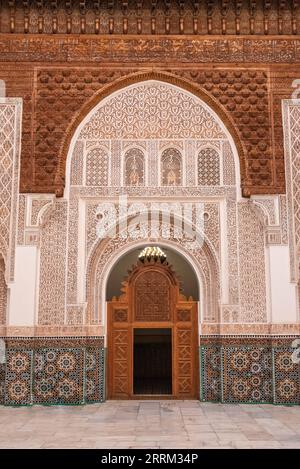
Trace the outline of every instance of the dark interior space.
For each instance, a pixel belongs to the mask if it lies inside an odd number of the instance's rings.
[[[134,329],[134,381],[133,385],[134,390],[134,394],[149,395],[163,395],[172,394],[172,340],[171,329],[139,329]]]

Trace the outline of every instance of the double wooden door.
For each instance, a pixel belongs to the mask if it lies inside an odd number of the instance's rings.
[[[124,294],[108,303],[108,344],[107,367],[108,371],[107,392],[108,398],[117,399],[125,399],[147,397],[135,394],[133,385],[134,379],[134,330],[139,328],[146,329],[170,329],[172,341],[172,392],[168,397],[181,399],[198,397],[199,379],[198,354],[197,303],[191,300],[187,300],[179,291],[179,284],[174,273],[168,265],[156,264],[152,265],[139,265],[135,267],[123,287]],[[156,397],[152,395],[148,398]]]

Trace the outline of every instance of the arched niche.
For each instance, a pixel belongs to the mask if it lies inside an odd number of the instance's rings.
[[[134,241],[119,239],[98,239],[88,230],[95,232],[95,217],[93,204],[99,204],[109,197],[115,201],[120,194],[127,194],[145,201],[148,196],[163,201],[166,196],[184,202],[186,195],[195,198],[201,196],[209,204],[213,200],[211,215],[211,232],[217,232],[220,239],[220,226],[228,216],[229,210],[225,213],[226,203],[217,207],[221,200],[231,199],[230,210],[240,196],[240,164],[236,139],[232,137],[227,120],[205,93],[197,92],[179,80],[174,81],[161,75],[140,75],[133,80],[120,83],[117,88],[108,88],[105,95],[98,96],[77,126],[68,153],[65,198],[69,200],[68,206],[69,220],[80,216],[79,228],[69,227],[69,243],[77,242],[77,232],[81,243],[86,242],[78,250],[76,260],[71,249],[67,264],[79,270],[74,275],[74,287],[67,300],[68,306],[77,302],[84,306],[85,315],[84,322],[92,324],[105,324],[105,292],[107,276],[118,256],[123,255],[126,251],[146,243],[148,239]],[[223,272],[221,273],[221,256],[216,245],[222,243],[219,239],[212,242],[207,235],[204,245],[191,252],[188,246],[175,239],[164,240],[160,236],[149,241],[178,249],[194,265],[199,284],[201,307],[199,316],[201,321],[216,322],[220,320],[221,286],[222,281],[222,301],[228,289],[227,254],[223,254]],[[223,159],[220,168],[226,167],[226,177],[221,177],[218,186],[206,184],[199,188],[196,173],[198,152],[204,147],[215,148]],[[124,156],[129,148],[139,148],[145,158],[145,180],[147,184],[143,187],[138,185],[124,186]],[[182,156],[182,185],[161,185],[161,155],[166,148],[175,148]],[[86,157],[96,148],[101,148],[108,156],[107,185],[86,183]],[[95,174],[100,174],[103,157],[89,162],[91,168],[95,163]],[[76,177],[72,183],[72,168],[76,168]]]
[[[199,321],[217,322],[219,320],[220,286],[220,275],[218,262],[215,254],[209,245],[209,241],[204,239],[202,244],[194,243],[194,250],[190,249],[191,244],[183,240],[158,238],[154,240],[149,237],[147,242],[146,239],[134,240],[129,240],[121,235],[115,237],[103,239],[96,242],[87,263],[86,280],[86,294],[87,312],[86,319],[89,324],[100,324],[106,327],[106,292],[108,279],[116,264],[121,257],[131,252],[142,248],[147,243],[147,245],[158,245],[165,249],[172,249],[182,256],[194,271],[198,284],[198,288],[200,299]]]
[[[103,95],[99,95],[81,114],[81,119],[76,121],[76,126],[72,124],[72,134],[69,138],[65,156],[60,155],[60,169],[58,180],[64,177],[66,161],[66,185],[65,196],[69,196],[70,180],[73,164],[77,170],[80,164],[84,166],[89,146],[107,145],[109,156],[109,168],[103,168],[95,157],[95,172],[107,171],[110,175],[108,185],[116,187],[124,184],[125,176],[125,167],[122,157],[126,152],[122,145],[123,141],[130,142],[140,148],[145,143],[146,148],[145,169],[149,187],[157,187],[163,185],[161,153],[169,146],[182,154],[179,186],[197,186],[195,172],[197,164],[196,159],[200,147],[204,145],[212,146],[219,141],[220,153],[224,153],[222,167],[228,164],[228,159],[232,158],[233,176],[238,195],[240,195],[240,173],[244,171],[243,149],[234,128],[225,116],[222,109],[217,106],[215,101],[200,90],[194,90],[183,81],[178,80],[174,82],[169,76],[157,75],[157,79],[151,78],[145,79],[145,75],[140,75],[133,81],[120,82],[117,90],[112,88]],[[161,141],[164,149],[160,151],[159,145],[148,145],[147,141]],[[183,151],[179,150],[175,140],[183,142]],[[222,149],[226,143],[230,149],[226,156]],[[188,146],[191,139],[196,142],[193,147]],[[85,185],[84,178],[75,185]],[[82,169],[83,175],[86,170]]]

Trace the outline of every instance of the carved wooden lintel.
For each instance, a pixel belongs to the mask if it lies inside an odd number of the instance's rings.
[[[87,35],[79,37],[75,37],[64,35],[48,35],[36,36],[27,35],[0,35],[0,62],[35,62],[92,63],[104,62],[127,63],[131,62],[144,64],[155,63],[170,63],[175,62],[195,64],[208,63],[300,63],[300,41],[292,36],[269,36],[268,38],[227,36],[195,36],[191,38],[184,35],[178,36],[151,36],[132,35],[104,36],[100,37]],[[114,26],[113,17],[109,21],[111,34],[113,34]],[[154,33],[156,25],[155,20],[152,25]]]

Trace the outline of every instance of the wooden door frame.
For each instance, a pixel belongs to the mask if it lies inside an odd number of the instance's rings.
[[[176,391],[177,380],[176,353],[178,352],[176,349],[176,322],[133,322],[125,324],[120,323],[120,327],[127,330],[130,338],[129,344],[130,352],[128,357],[130,370],[128,378],[129,380],[129,394],[128,399],[175,399],[179,398]],[[172,349],[172,394],[160,395],[139,395],[133,393],[134,365],[134,329],[171,329]],[[200,372],[198,338],[198,304],[194,301],[194,316],[191,327],[193,354],[193,365],[194,371],[192,374],[194,381],[194,396],[187,399],[198,399],[200,394],[199,384],[200,382],[199,370]],[[109,399],[122,399],[122,397],[117,398],[113,396],[113,380],[112,376],[113,370],[113,357],[110,356],[110,351],[112,351],[112,345],[113,322],[111,318],[107,317],[107,337],[108,341],[107,345],[106,364],[107,373],[106,384],[106,394]],[[110,307],[109,302],[107,302],[107,314],[109,317]],[[181,307],[185,306],[183,302]]]
[[[106,364],[107,368],[106,395],[111,399],[194,399],[199,398],[199,364],[198,341],[198,302],[187,299],[179,293],[179,286],[174,277],[173,280],[170,308],[170,321],[158,321],[150,320],[146,321],[134,320],[134,306],[133,289],[130,284],[125,282],[124,294],[107,303],[107,328],[108,350]],[[133,393],[134,375],[134,329],[171,329],[172,347],[172,394],[158,395],[139,395]],[[116,361],[115,350],[124,355]],[[179,318],[181,310],[190,319]],[[190,368],[190,373],[186,374],[182,371],[185,367]],[[127,341],[118,341],[123,334]],[[190,340],[186,342],[183,337],[190,335]],[[121,374],[114,374],[117,368],[121,370]],[[190,354],[190,358],[185,358],[184,353]],[[127,367],[127,375],[124,374],[124,367]],[[123,314],[116,319],[118,312]],[[127,392],[123,391],[125,382]],[[186,385],[190,377],[190,384]],[[120,386],[115,384],[119,380]],[[183,388],[189,388],[190,392]],[[152,270],[156,270],[154,265]],[[183,338],[183,343],[179,343]]]

